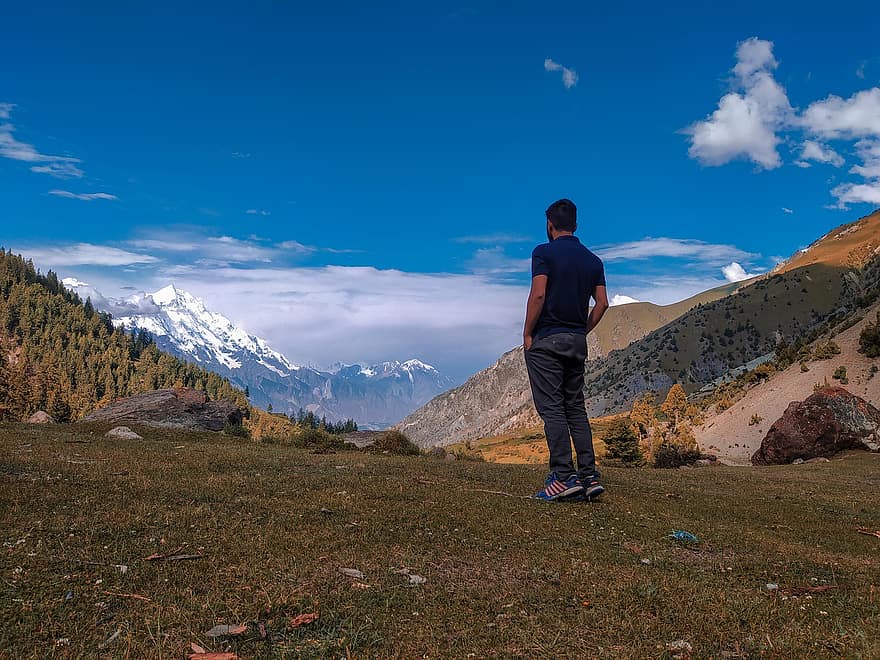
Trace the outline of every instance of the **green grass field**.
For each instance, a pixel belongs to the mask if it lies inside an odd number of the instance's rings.
[[[683,639],[694,657],[880,657],[880,538],[859,533],[856,528],[880,529],[880,455],[852,454],[832,463],[755,469],[717,467],[674,471],[609,469],[604,477],[610,491],[600,504],[548,504],[525,499],[543,480],[542,468],[342,452],[324,455],[284,446],[250,444],[225,436],[143,430],[145,441],[109,441],[99,427],[0,425],[0,617],[0,657],[185,657],[191,643],[248,657],[537,657],[673,657],[666,645]],[[247,626],[237,637],[209,638],[205,633],[218,624]],[[668,537],[677,528],[697,534],[703,542],[688,548]],[[154,554],[200,554],[200,558],[164,561],[145,559]],[[293,616],[317,612],[317,621],[293,628]],[[403,568],[427,580],[412,586]],[[347,577],[339,568],[359,569],[363,578]]]

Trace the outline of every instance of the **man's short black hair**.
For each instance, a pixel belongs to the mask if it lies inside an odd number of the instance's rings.
[[[561,231],[575,231],[577,224],[577,209],[574,203],[568,199],[560,199],[549,206],[546,211],[546,216],[556,230]]]

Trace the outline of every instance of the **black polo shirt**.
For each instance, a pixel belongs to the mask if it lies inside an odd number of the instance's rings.
[[[532,277],[545,274],[548,278],[544,305],[533,334],[535,340],[557,333],[570,332],[586,334],[590,298],[594,296],[596,287],[606,285],[603,262],[574,236],[562,236],[551,242],[539,245],[534,250],[532,256]]]

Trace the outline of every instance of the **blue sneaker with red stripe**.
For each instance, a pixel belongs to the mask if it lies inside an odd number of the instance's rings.
[[[582,492],[584,488],[583,484],[576,475],[572,475],[565,479],[560,479],[555,473],[551,473],[545,481],[545,485],[544,489],[531,496],[535,499],[546,501],[555,501],[564,497],[570,497]]]

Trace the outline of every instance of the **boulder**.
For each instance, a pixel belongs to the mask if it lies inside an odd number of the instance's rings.
[[[125,426],[119,426],[112,429],[105,434],[105,437],[113,439],[134,440],[143,440],[143,437]]]
[[[204,392],[186,388],[173,388],[146,392],[118,400],[83,417],[83,422],[137,423],[146,425],[194,430],[222,431],[227,424],[236,425],[241,424],[243,416],[242,412],[234,403],[224,400],[210,402]]]
[[[41,410],[34,413],[27,419],[27,423],[34,424],[42,424],[55,423],[56,421],[53,417],[44,411]]]
[[[756,465],[793,463],[819,457],[828,457],[846,449],[865,449],[871,451],[880,451],[877,432],[880,427],[880,411],[865,400],[840,387],[826,387],[818,390],[804,401],[791,403],[781,418],[774,422],[751,460]]]

